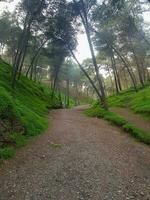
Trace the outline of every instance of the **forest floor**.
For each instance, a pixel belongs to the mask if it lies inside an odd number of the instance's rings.
[[[16,158],[3,163],[0,168],[0,200],[79,200],[128,200],[132,199],[139,200],[150,200],[150,147],[139,142],[138,142],[127,134],[125,134],[118,128],[109,124],[108,122],[102,119],[92,118],[87,117],[82,113],[82,108],[78,107],[78,108],[66,110],[66,109],[55,110],[50,112],[50,129],[44,134],[35,139],[35,140],[22,149],[18,150]]]

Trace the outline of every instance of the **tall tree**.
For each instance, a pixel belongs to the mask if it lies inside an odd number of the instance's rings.
[[[103,83],[101,77],[99,73],[99,69],[97,64],[95,55],[94,50],[94,49],[91,37],[90,24],[88,16],[89,12],[93,5],[95,5],[96,1],[87,1],[81,0],[79,1],[73,0],[75,7],[75,9],[77,13],[80,17],[85,30],[85,31],[89,45],[89,46],[91,53],[93,65],[95,69],[97,79],[98,83],[98,85],[100,92],[100,101],[103,108],[107,109],[107,105],[105,93]]]

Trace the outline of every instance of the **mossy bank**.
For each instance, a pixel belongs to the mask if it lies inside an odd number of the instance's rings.
[[[102,118],[108,121],[113,124],[118,126],[124,130],[124,131],[128,133],[134,137],[138,140],[146,144],[150,145],[150,133],[138,128],[134,125],[126,120],[121,116],[113,112],[108,111],[101,108],[100,104],[97,102],[95,102],[92,106],[92,107],[86,110],[85,113],[87,116],[91,117],[95,117]]]
[[[11,81],[12,67],[0,59],[0,159],[6,159],[11,157],[15,155],[15,149],[26,144],[30,138],[39,134],[40,134],[46,130],[48,126],[48,111],[52,108],[57,108],[61,107],[61,103],[58,97],[55,96],[52,101],[51,92],[48,87],[38,83],[32,81],[23,76],[18,80],[14,89],[11,86]]]

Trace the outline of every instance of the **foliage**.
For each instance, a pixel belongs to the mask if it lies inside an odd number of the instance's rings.
[[[92,14],[92,23],[93,21],[92,30],[94,35],[93,39],[95,46],[98,51],[99,61],[105,71],[108,71],[107,76],[111,78],[109,82],[105,82],[106,88],[109,94],[113,94],[115,89],[118,94],[122,89],[128,89],[129,87],[134,85],[135,91],[138,84],[145,85],[149,79],[149,65],[147,62],[149,55],[149,47],[150,49],[148,26],[144,23],[143,12],[144,8],[139,1],[134,2],[130,0],[128,1],[118,1],[103,1],[103,3],[98,3],[94,8]],[[105,62],[103,61],[105,57]]]
[[[34,80],[39,81],[50,78],[51,85],[55,91],[60,89],[58,85],[61,85],[64,80],[58,81],[60,78],[60,72],[63,67],[63,62],[66,61],[77,45],[77,33],[85,32],[87,34],[90,50],[97,49],[97,58],[93,60],[94,52],[92,54],[92,59],[87,59],[81,65],[87,74],[80,76],[76,76],[77,81],[89,76],[81,85],[80,90],[91,96],[106,96],[98,91],[103,90],[103,84],[106,95],[111,95],[115,92],[118,93],[133,86],[136,88],[140,83],[142,86],[146,85],[150,78],[149,70],[150,62],[149,60],[150,44],[149,24],[144,22],[143,13],[147,12],[150,7],[148,2],[143,4],[140,0],[135,1],[129,0],[130,1],[116,0],[107,1],[85,0],[74,0],[70,1],[64,0],[22,0],[17,6],[14,12],[3,11],[0,17],[0,50],[1,56],[9,62],[14,64],[14,70],[12,84],[14,86],[21,73],[25,74]],[[70,70],[72,75],[75,70]],[[93,70],[96,66],[97,70]],[[147,6],[147,11],[144,10]]]

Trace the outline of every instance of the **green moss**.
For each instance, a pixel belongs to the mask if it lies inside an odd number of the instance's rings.
[[[15,156],[15,149],[11,147],[7,148],[9,147],[1,149],[0,150],[0,159],[9,159]]]
[[[85,111],[85,114],[90,117],[94,117],[103,118],[108,121],[120,127],[125,131],[140,141],[145,143],[146,144],[150,144],[150,133],[144,131],[138,128],[132,124],[127,122],[124,118],[115,113],[107,111],[101,108],[99,104],[97,103],[96,102],[93,106]]]
[[[124,118],[112,112],[108,112],[104,115],[104,119],[108,120],[109,121],[118,126],[122,126],[127,122],[123,119]]]
[[[96,117],[103,118],[111,122],[112,123],[117,125],[120,126],[124,125],[126,122],[122,117],[112,112],[107,111],[103,109],[98,105],[97,106],[91,107],[92,108],[86,110],[85,113],[87,115],[91,117]]]
[[[109,106],[114,107],[118,107],[118,106],[122,107],[126,107],[130,108],[135,112],[143,114],[148,115],[150,114],[150,87],[146,87],[141,89],[137,92],[131,91],[127,91],[122,93],[118,95],[114,95],[108,98],[108,102]]]
[[[4,132],[3,135],[10,135],[9,139],[14,141],[17,147],[25,145],[28,139],[41,133],[48,127],[48,113],[49,109],[54,108],[59,108],[61,105],[58,97],[55,94],[53,100],[51,97],[51,93],[50,89],[46,86],[39,83],[36,83],[21,75],[21,80],[17,81],[15,89],[12,89],[11,84],[11,66],[6,63],[0,59],[0,124],[2,124]],[[7,125],[8,123],[10,127],[8,131]],[[16,134],[12,134],[13,131]]]
[[[10,135],[10,138],[13,139],[11,140],[15,142],[16,146],[17,147],[21,147],[26,145],[28,141],[27,137],[26,137],[23,135],[16,133],[12,133],[14,134]]]
[[[146,143],[146,144],[150,144],[150,134],[140,129],[129,123],[128,123],[123,126],[123,130],[124,130],[129,133],[134,137],[140,141]]]

